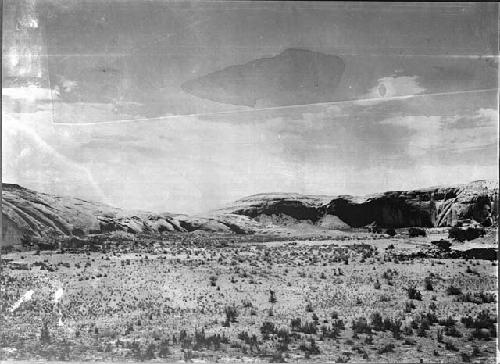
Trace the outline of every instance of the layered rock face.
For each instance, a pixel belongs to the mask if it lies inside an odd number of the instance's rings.
[[[440,205],[440,212],[437,221],[437,226],[454,226],[459,220],[470,219],[483,223],[487,218],[494,219],[498,216],[498,182],[484,181],[476,181],[469,184],[457,187],[454,193],[455,197],[444,199]]]
[[[270,194],[262,194],[250,196],[237,201],[232,205],[218,211],[225,213],[231,213],[247,216],[252,218],[256,218],[262,215],[272,216],[285,215],[297,220],[308,220],[312,222],[316,222],[323,217],[325,204],[332,199],[330,196],[316,196],[296,194],[280,193],[274,193]]]
[[[326,230],[346,229],[374,224],[385,228],[453,226],[459,221],[474,220],[483,224],[495,222],[498,205],[498,183],[478,181],[466,185],[408,191],[395,191],[362,197],[346,196],[320,196],[280,193],[255,195],[237,201],[232,205],[203,216],[192,216],[166,213],[162,214],[143,212],[132,213],[103,204],[67,197],[55,196],[34,191],[16,185],[2,184],[2,245],[19,245],[26,236],[44,237],[48,235],[71,236],[82,236],[120,231],[135,234],[205,231],[212,233],[226,233],[247,234],[257,232],[273,232],[272,228],[296,226],[302,229],[310,227]]]
[[[85,233],[100,230],[100,217],[105,219],[114,217],[119,214],[120,210],[106,205],[74,198],[55,196],[34,191],[24,188],[18,185],[6,184],[2,184],[2,222],[9,221],[9,229],[17,231],[17,234],[22,234],[26,232],[36,235],[40,235],[49,229],[59,234],[66,235],[71,235],[74,229],[82,230]]]
[[[435,203],[431,201],[427,195],[418,195],[395,192],[391,192],[383,195],[369,198],[364,201],[356,201],[356,199],[349,196],[341,197],[334,199],[326,206],[326,213],[337,216],[352,227],[362,227],[374,222],[379,226],[396,228],[401,227],[416,226],[429,227],[434,226],[436,215]]]
[[[298,220],[306,220],[321,225],[329,215],[337,217],[336,226],[342,226],[342,222],[351,227],[362,227],[375,222],[378,226],[395,228],[416,226],[423,227],[436,227],[454,226],[459,220],[472,219],[481,223],[487,220],[494,213],[498,192],[498,182],[477,181],[466,185],[450,187],[443,187],[409,191],[394,191],[362,197],[348,196],[329,197],[325,196],[308,196],[293,194],[267,194],[257,195],[237,201],[225,210],[234,213],[256,218],[262,215],[272,216],[287,215]]]
[[[118,231],[134,234],[143,233],[189,232],[199,230],[211,232],[242,233],[249,233],[256,224],[248,217],[227,215],[216,217],[193,217],[185,215],[167,214],[156,214],[144,212],[132,213],[103,204],[83,200],[75,198],[55,196],[30,190],[14,184],[2,184],[2,246],[13,245],[20,245],[25,237],[76,236],[86,236],[90,234],[100,234]]]

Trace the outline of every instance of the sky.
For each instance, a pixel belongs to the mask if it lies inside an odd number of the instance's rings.
[[[327,195],[360,194],[469,182],[478,179],[498,179],[498,6],[493,3],[369,3],[205,1],[103,1],[11,0],[4,2],[2,84],[2,181],[45,192],[100,201],[122,208],[164,212],[198,213],[217,208],[244,196],[268,192],[290,192]]]

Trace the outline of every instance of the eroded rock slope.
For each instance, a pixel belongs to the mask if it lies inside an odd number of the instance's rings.
[[[215,233],[232,233],[241,234],[273,232],[277,228],[293,228],[297,230],[340,230],[376,224],[381,227],[435,227],[454,226],[458,221],[470,219],[483,223],[492,222],[492,216],[498,208],[498,182],[477,181],[466,185],[432,188],[409,191],[393,191],[361,197],[349,196],[322,196],[279,193],[254,195],[239,200],[229,206],[201,216],[192,216],[180,214],[137,212],[126,211],[103,204],[70,197],[55,196],[38,192],[12,184],[2,184],[2,245],[18,245],[27,237],[44,237],[53,235],[78,237],[120,231],[135,234],[205,231]]]

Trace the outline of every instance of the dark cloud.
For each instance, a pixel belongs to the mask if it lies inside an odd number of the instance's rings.
[[[339,57],[305,50],[288,50],[272,58],[263,58],[241,65],[231,66],[219,71],[189,81],[182,86],[184,90],[198,97],[229,104],[243,105],[259,108],[292,105],[299,105],[373,98],[387,98],[419,94],[429,94],[488,89],[497,88],[496,76],[498,67],[481,59],[469,59],[449,57],[421,57],[369,56],[360,55]]]
[[[51,88],[58,87],[62,102],[102,103],[111,105],[110,114],[98,114],[111,120],[160,117],[166,115],[206,114],[237,109],[231,103],[258,107],[349,100],[376,96],[389,97],[403,94],[445,92],[496,87],[497,65],[487,60],[472,60],[467,57],[491,54],[492,38],[497,39],[496,6],[469,3],[457,4],[366,4],[354,6],[342,3],[288,3],[202,2],[73,1],[67,2],[42,0],[38,2],[39,19],[45,30],[45,40]],[[258,64],[277,57],[287,48],[305,49],[333,60],[341,59],[345,66],[345,71],[326,72],[329,68],[311,67],[318,63],[300,61],[299,67],[282,62],[278,69],[267,72],[239,73],[243,65]],[[181,90],[181,84],[211,74],[211,81],[192,95]],[[72,118],[64,113],[56,117],[57,121],[72,122]],[[98,122],[98,116],[91,113],[87,122]],[[375,90],[385,90],[384,95],[371,93]],[[246,79],[261,75],[262,81]],[[212,81],[215,73],[220,81]],[[232,73],[224,72],[229,66]]]
[[[187,82],[182,85],[183,90],[199,97],[223,103],[256,107],[283,106],[301,104],[310,104],[331,101],[335,99],[335,92],[345,70],[345,64],[341,57],[329,55],[304,49],[288,49],[274,57],[260,59],[241,65],[231,66],[224,69]]]

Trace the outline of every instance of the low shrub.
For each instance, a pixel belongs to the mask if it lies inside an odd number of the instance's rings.
[[[450,285],[447,289],[446,291],[448,295],[461,295],[462,293],[461,289],[452,285]]]
[[[409,237],[412,238],[422,236],[422,237],[426,237],[427,235],[425,230],[420,228],[416,228],[412,227],[413,228],[409,228]]]
[[[379,353],[377,354],[382,354],[394,351],[395,345],[391,343],[385,345],[377,351]]]
[[[466,292],[468,293],[458,295],[455,300],[458,302],[469,302],[477,304],[489,303],[493,303],[496,302],[496,298],[495,294],[487,292],[476,292],[472,293],[470,292]]]
[[[315,341],[313,338],[310,338],[309,343],[309,345],[302,343],[299,347],[299,349],[309,355],[316,355],[320,354],[320,350]]]
[[[237,322],[238,312],[236,306],[232,305],[225,306],[224,311],[224,312],[226,316],[226,323],[233,323]]]
[[[412,286],[407,289],[408,297],[410,299],[418,300],[420,301],[422,300],[422,296],[420,292],[420,291],[417,290],[416,287]]]
[[[278,333],[277,332],[277,330],[274,324],[274,323],[265,321],[260,328],[260,331],[264,339],[265,340],[269,339],[270,335]]]
[[[365,317],[360,317],[357,319],[352,321],[352,328],[353,332],[360,334],[371,334],[372,330]]]

